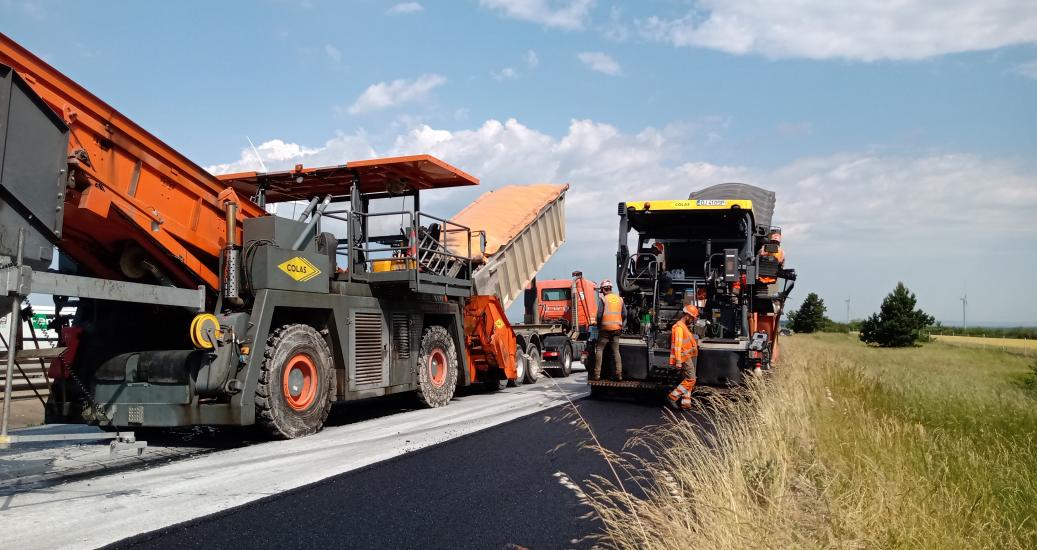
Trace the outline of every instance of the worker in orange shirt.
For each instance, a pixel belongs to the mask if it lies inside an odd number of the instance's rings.
[[[768,251],[766,243],[761,249],[759,253],[760,257],[767,256],[772,256],[778,261],[779,266],[783,266],[785,257],[784,252],[780,245],[781,241],[781,232],[773,229],[768,236],[769,244],[777,245],[777,249],[773,251]],[[763,284],[773,284],[777,282],[777,278],[772,276],[759,276],[758,281]]]
[[[691,408],[692,403],[691,398],[693,389],[696,383],[697,371],[698,344],[689,325],[693,325],[697,319],[699,314],[697,307],[690,304],[683,307],[682,315],[674,324],[671,330],[671,348],[669,362],[671,366],[682,371],[685,378],[669,395],[670,404],[674,407],[686,410]]]
[[[601,295],[598,300],[597,324],[598,328],[598,339],[595,346],[595,354],[594,367],[590,377],[593,380],[600,380],[603,355],[606,344],[610,345],[615,365],[615,381],[622,381],[622,363],[619,346],[619,338],[626,319],[626,312],[622,298],[612,292],[612,283],[606,279],[599,286],[599,291]]]

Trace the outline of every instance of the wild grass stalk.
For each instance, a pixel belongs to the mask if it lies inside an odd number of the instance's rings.
[[[1032,548],[1037,547],[1037,396],[1025,382],[1030,370],[1025,358],[990,350],[970,350],[939,344],[900,350],[872,349],[842,335],[797,336],[786,339],[783,364],[766,383],[753,382],[736,402],[717,396],[702,402],[712,429],[704,431],[687,417],[675,416],[666,425],[637,434],[630,444],[642,448],[639,454],[610,455],[609,460],[625,462],[621,470],[636,473],[645,495],[632,496],[616,479],[596,478],[583,482],[581,490],[603,526],[596,542],[607,548]]]

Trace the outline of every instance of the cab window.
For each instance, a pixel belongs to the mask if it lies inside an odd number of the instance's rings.
[[[541,293],[541,301],[567,301],[571,299],[571,289],[567,288],[559,288],[557,289],[543,289]]]

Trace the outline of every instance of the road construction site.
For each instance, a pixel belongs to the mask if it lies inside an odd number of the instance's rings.
[[[219,512],[456,439],[469,456],[490,451],[465,437],[527,416],[534,424],[543,423],[545,414],[569,426],[565,405],[588,394],[581,376],[555,384],[548,381],[495,394],[479,393],[459,397],[445,410],[414,408],[412,400],[398,399],[367,401],[335,410],[330,421],[335,424],[310,437],[283,441],[243,440],[241,433],[200,430],[172,433],[151,442],[145,454],[126,453],[110,456],[106,446],[39,443],[0,452],[0,516],[5,539],[19,541],[19,548],[55,548],[96,547]],[[524,437],[499,451],[536,461],[547,458],[524,450]],[[62,516],[62,530],[47,531],[55,516]],[[515,484],[538,484],[554,480],[514,479]],[[35,433],[41,429],[30,429],[18,433]],[[71,505],[79,511],[67,514]]]
[[[575,482],[611,471],[599,451],[621,451],[631,431],[666,420],[665,397],[691,420],[696,383],[730,389],[768,371],[778,356],[779,323],[796,271],[784,267],[780,228],[771,224],[775,193],[731,182],[694,191],[687,199],[619,202],[616,281],[592,282],[574,265],[569,278],[537,281],[537,275],[566,240],[566,184],[498,185],[452,215],[422,210],[425,194],[479,184],[479,178],[428,154],[346,161],[337,165],[213,176],[21,46],[0,34],[0,240],[0,309],[8,315],[0,444],[3,535],[25,547],[92,547],[114,543],[183,546],[240,533],[276,540],[352,546],[379,545],[413,534],[431,546],[505,544],[552,546],[590,534],[594,522],[581,521]],[[46,426],[10,431],[11,403],[15,398],[40,400]],[[50,296],[55,307],[42,314],[27,305]],[[508,308],[522,299],[522,322],[508,318]],[[597,437],[598,450],[580,448]],[[582,362],[590,373],[572,375]],[[59,516],[62,529],[47,528]]]

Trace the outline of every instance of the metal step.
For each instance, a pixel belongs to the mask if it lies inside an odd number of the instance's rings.
[[[22,349],[17,351],[15,355],[15,361],[22,363],[28,360],[51,359],[61,356],[66,351],[67,347],[51,347],[53,348],[31,349]],[[8,353],[5,349],[4,351],[0,351],[0,362],[6,361]]]

